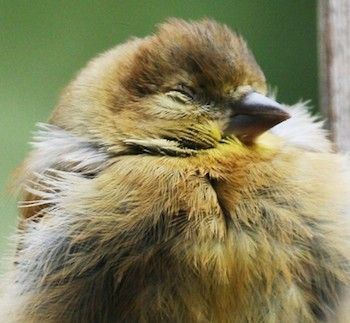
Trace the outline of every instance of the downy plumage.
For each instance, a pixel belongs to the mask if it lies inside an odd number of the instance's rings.
[[[350,175],[345,157],[333,152],[322,125],[307,113],[303,103],[287,108],[266,97],[266,79],[242,39],[226,27],[212,21],[188,22],[173,19],[162,25],[156,34],[142,39],[134,39],[103,54],[91,62],[65,90],[48,124],[41,124],[33,142],[33,150],[18,174],[18,185],[22,197],[19,205],[23,216],[16,236],[17,246],[12,269],[3,281],[1,305],[2,322],[89,323],[138,322],[316,322],[339,319],[338,310],[349,282],[348,226]]]

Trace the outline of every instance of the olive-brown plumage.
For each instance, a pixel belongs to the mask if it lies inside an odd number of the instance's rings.
[[[18,183],[22,196],[20,207],[23,215],[17,236],[17,246],[13,268],[4,281],[1,312],[6,322],[88,323],[137,322],[292,322],[317,322],[341,320],[340,313],[349,281],[348,227],[350,175],[345,158],[332,152],[321,125],[308,115],[301,104],[291,108],[284,107],[266,96],[266,85],[264,76],[244,41],[225,26],[209,20],[190,22],[173,19],[160,26],[157,33],[143,39],[134,39],[103,54],[92,61],[65,90],[48,124],[41,125],[34,142],[34,148],[18,175]]]

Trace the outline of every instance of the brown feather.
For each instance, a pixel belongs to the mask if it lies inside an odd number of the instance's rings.
[[[222,137],[229,117],[225,102],[251,90],[264,93],[266,88],[264,76],[241,37],[214,21],[187,22],[180,20],[171,20],[161,26],[155,35],[130,41],[100,56],[88,65],[64,92],[37,147],[27,161],[21,180],[24,199],[29,205],[22,213],[26,223],[16,235],[20,248],[14,260],[16,264],[5,285],[1,313],[7,312],[6,322],[84,323],[139,322],[292,322],[318,322],[332,318],[349,282],[348,227],[344,221],[349,195],[349,171],[343,167],[343,157],[327,151],[317,152],[294,146],[276,135],[265,134],[248,147],[236,139]],[[196,98],[189,99],[175,87],[180,84],[194,89]]]

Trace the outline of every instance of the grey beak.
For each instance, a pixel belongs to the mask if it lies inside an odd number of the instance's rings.
[[[285,111],[279,103],[261,94],[255,92],[251,92],[239,100],[230,104],[230,108],[232,109],[232,115],[227,129],[225,134],[237,136],[243,143],[252,143],[260,135],[274,126],[290,118],[289,113]]]

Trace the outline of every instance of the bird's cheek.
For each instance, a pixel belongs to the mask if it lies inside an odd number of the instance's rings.
[[[146,113],[154,118],[166,120],[174,120],[188,118],[194,118],[200,114],[195,104],[181,102],[176,100],[171,97],[164,95],[158,95],[160,96],[155,96],[152,100],[148,102],[144,102],[144,109],[148,112]]]

